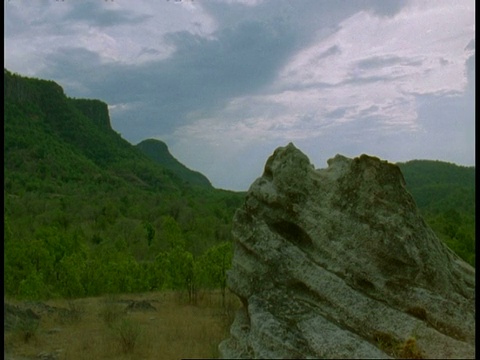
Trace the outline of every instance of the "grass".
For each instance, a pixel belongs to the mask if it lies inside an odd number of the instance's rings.
[[[29,342],[36,336],[39,325],[39,322],[35,320],[31,319],[25,321],[21,321],[15,326],[14,331],[18,337],[24,341],[24,343],[28,343]]]
[[[4,332],[4,345],[7,352],[13,357],[28,357],[35,358],[40,354],[55,354],[58,360],[97,359],[170,359],[193,358],[218,358],[218,344],[227,337],[234,313],[242,304],[233,294],[228,294],[225,308],[222,307],[222,300],[220,292],[199,292],[197,306],[189,305],[184,295],[173,292],[157,292],[133,295],[119,295],[115,298],[104,297],[80,299],[73,302],[65,300],[52,300],[44,302],[50,306],[69,310],[74,316],[67,317],[69,321],[55,313],[43,313],[34,336],[27,342],[14,331]],[[140,301],[145,300],[151,303],[158,311],[140,311],[124,312],[129,300]],[[16,305],[25,306],[18,302],[4,300]]]
[[[117,339],[123,353],[133,353],[139,341],[138,341],[141,334],[142,333],[141,326],[138,322],[127,319],[122,319],[114,328],[114,335]]]

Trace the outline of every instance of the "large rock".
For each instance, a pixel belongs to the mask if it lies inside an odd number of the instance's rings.
[[[243,206],[236,213],[234,223],[235,250],[232,268],[228,276],[228,286],[243,301],[243,308],[238,312],[230,330],[231,336],[220,344],[220,354],[226,358],[387,358],[392,357],[475,358],[475,270],[447,248],[424,222],[411,195],[407,192],[401,171],[396,165],[365,155],[352,159],[338,155],[328,161],[328,168],[315,170],[306,156],[292,145],[276,149],[266,163],[263,176],[257,179],[250,188]]]

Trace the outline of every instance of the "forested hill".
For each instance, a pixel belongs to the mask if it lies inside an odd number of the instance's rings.
[[[42,169],[54,164],[61,171],[53,171],[48,175],[57,179],[65,180],[72,176],[98,175],[99,170],[108,170],[116,179],[123,179],[134,185],[152,189],[167,189],[174,192],[179,190],[182,182],[180,177],[164,167],[159,166],[111,129],[107,105],[99,100],[72,99],[65,96],[62,88],[54,82],[36,79],[30,79],[14,75],[4,69],[5,139],[6,160],[13,160],[15,164],[25,161],[31,166],[28,170],[42,176]],[[64,155],[68,157],[74,156],[78,159],[57,158],[59,152],[51,151],[50,146],[66,149]],[[90,166],[89,170],[80,171],[73,166],[68,171],[64,168],[78,161],[83,162],[81,167]],[[21,161],[15,162],[20,150]],[[21,167],[9,170],[22,171]],[[15,165],[9,162],[7,167]],[[47,150],[48,159],[44,158]]]
[[[149,157],[149,158],[158,163],[167,169],[168,169],[188,183],[194,185],[205,187],[212,187],[209,179],[199,172],[191,170],[181,163],[174,157],[170,153],[166,144],[160,140],[150,139],[146,139],[135,146]]]
[[[244,194],[196,185],[176,171],[153,160],[112,130],[106,104],[98,100],[73,99],[66,96],[62,88],[54,82],[15,75],[4,69],[4,226],[5,293],[9,296],[24,298],[93,296],[102,293],[145,291],[153,289],[181,289],[195,286],[220,287],[218,271],[224,271],[228,263],[226,256],[231,254],[231,240],[230,227],[234,212],[243,200]],[[217,261],[222,261],[225,265],[218,267]]]
[[[406,181],[406,186],[415,199],[418,206],[427,222],[441,239],[470,264],[474,265],[475,261],[475,167],[467,167],[441,161],[421,160],[413,160],[405,163],[398,163]]]
[[[56,82],[18,76],[4,69],[4,294],[18,298],[78,297],[112,293],[141,292],[156,289],[186,290],[191,297],[198,288],[225,288],[226,269],[230,266],[232,247],[231,225],[234,213],[244,200],[245,193],[214,189],[202,175],[187,169],[176,161],[161,143],[147,141],[141,146],[133,146],[111,128],[107,105],[103,101],[68,98]],[[474,172],[448,164],[413,161],[400,165],[410,190],[428,222],[440,237],[463,258],[473,264],[475,259]],[[151,144],[149,156],[145,154],[144,144]]]
[[[469,212],[474,212],[475,206],[475,167],[459,166],[455,164],[441,161],[421,160],[414,160],[404,163],[398,163],[407,182],[407,187],[415,198],[418,206],[423,209],[427,209],[434,211],[440,207],[454,206],[458,210]]]

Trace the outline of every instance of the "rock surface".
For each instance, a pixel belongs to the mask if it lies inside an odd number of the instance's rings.
[[[22,309],[17,306],[10,304],[4,302],[4,332],[13,330],[17,328],[24,328],[38,323],[41,317],[30,309]]]
[[[230,330],[230,337],[222,342],[219,347],[222,358],[387,358],[391,357],[458,358],[475,358],[475,270],[447,248],[424,222],[411,195],[407,192],[401,171],[396,165],[365,155],[352,159],[338,155],[328,161],[328,168],[315,170],[306,156],[291,144],[276,150],[266,163],[264,174],[251,185],[244,204],[235,215],[233,232],[235,243],[233,264],[228,276],[228,286],[243,301],[243,308],[238,312]]]

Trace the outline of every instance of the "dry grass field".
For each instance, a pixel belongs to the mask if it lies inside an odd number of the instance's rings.
[[[27,303],[4,299],[5,302],[17,306],[22,309],[30,308],[41,317],[37,322],[16,327],[4,333],[4,345],[7,359],[81,360],[104,359],[157,359],[218,358],[218,343],[226,338],[235,312],[240,306],[240,300],[232,294],[227,293],[225,307],[222,306],[222,299],[219,292],[199,292],[197,305],[189,305],[184,294],[172,292],[153,292],[142,294],[132,294],[72,300],[52,300],[39,303]]]

